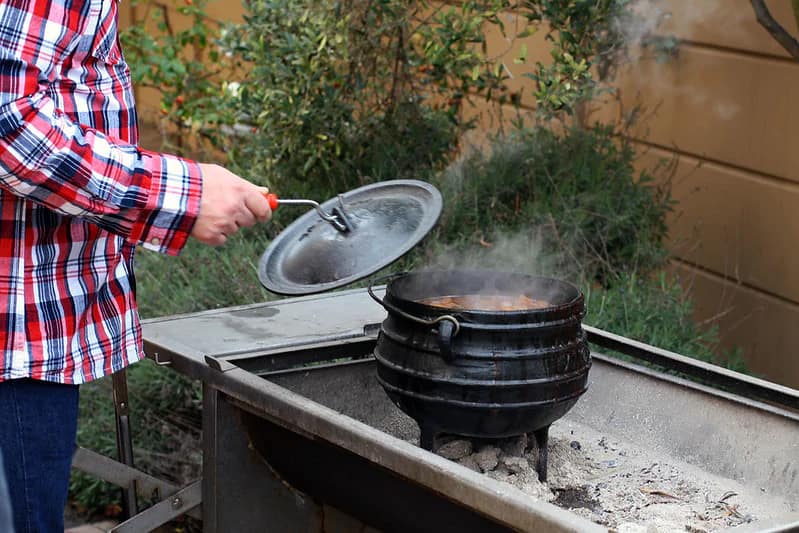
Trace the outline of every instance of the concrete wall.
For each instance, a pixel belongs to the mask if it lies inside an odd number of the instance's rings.
[[[697,318],[719,324],[724,345],[742,347],[751,370],[772,380],[799,388],[799,171],[799,67],[756,22],[749,0],[661,0],[658,4],[673,14],[658,31],[682,38],[678,57],[664,64],[644,59],[623,70],[617,80],[620,101],[609,100],[592,115],[597,119],[614,120],[620,111],[642,103],[650,113],[648,119],[630,133],[641,149],[640,167],[652,168],[660,158],[680,156],[672,191],[678,204],[670,222],[670,248],[674,255],[673,268],[697,301]],[[503,58],[512,75],[511,88],[522,91],[523,115],[531,109],[530,80],[521,76],[530,67],[513,63],[523,43],[492,31],[489,40],[489,54]],[[519,111],[479,101],[476,107],[466,107],[465,114],[478,117],[483,127],[470,139],[479,143],[483,132],[499,128]],[[775,17],[794,33],[798,32],[787,0],[771,0],[769,4]],[[208,4],[213,15],[227,20],[241,18],[241,4],[218,1]],[[548,48],[540,34],[525,39],[530,62],[548,57]],[[523,22],[508,14],[505,28],[510,36],[523,29]],[[152,95],[141,93],[142,104],[152,105]],[[129,3],[123,17],[129,20],[133,9]]]

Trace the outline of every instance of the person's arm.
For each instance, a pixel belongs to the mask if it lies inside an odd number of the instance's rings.
[[[57,109],[54,102],[45,94],[59,56],[70,33],[57,21],[47,20],[46,24],[33,13],[28,21],[8,2],[0,5],[0,187],[3,191],[37,202],[63,214],[84,218],[131,241],[165,253],[177,253],[191,232],[200,208],[202,175],[199,164],[177,157],[146,151],[74,122]],[[60,28],[67,36],[60,40],[51,38],[52,28]]]
[[[85,5],[67,3],[57,10],[52,4],[43,16],[40,10],[31,13],[21,12],[19,5],[33,10],[39,3],[31,2],[0,2],[0,195],[7,191],[68,215],[83,217],[105,229],[160,252],[174,254],[179,252],[189,235],[206,244],[219,245],[239,229],[270,218],[271,211],[262,189],[216,165],[199,164],[182,158],[143,150],[73,121],[59,111],[46,92],[62,55],[67,55],[88,22]]]

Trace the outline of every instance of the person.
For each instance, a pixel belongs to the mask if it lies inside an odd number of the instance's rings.
[[[0,532],[9,533],[13,533],[12,517],[10,503],[10,498],[5,478],[2,459],[2,455],[0,452]]]
[[[177,255],[190,237],[209,245],[221,245],[241,227],[268,220],[272,214],[262,189],[221,167],[139,148],[131,76],[118,42],[118,0],[54,0],[48,3],[31,0],[0,0],[0,439],[16,533],[63,532],[63,517],[77,426],[79,385],[111,374],[143,358],[141,331],[135,297],[134,252],[137,245],[165,254]]]

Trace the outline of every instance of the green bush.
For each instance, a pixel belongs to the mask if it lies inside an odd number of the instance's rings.
[[[173,7],[166,3],[144,0],[132,0],[138,18],[120,32],[120,41],[136,87],[158,91],[160,98],[160,114],[157,119],[165,151],[182,155],[189,153],[202,153],[206,159],[214,153],[213,147],[222,145],[226,136],[219,124],[227,124],[235,120],[227,103],[226,94],[220,90],[220,80],[228,79],[238,71],[239,62],[235,58],[226,56],[214,43],[219,33],[219,23],[212,20],[206,13],[207,0],[187,1]]]
[[[583,287],[587,311],[584,322],[589,325],[683,355],[726,367],[741,372],[746,372],[746,366],[739,351],[720,352],[717,328],[698,325],[692,318],[693,309],[692,302],[676,279],[661,271],[651,276],[641,277],[634,272],[626,273],[616,277],[610,287],[604,288],[588,285]]]
[[[233,163],[242,174],[263,182],[285,196],[326,198],[369,182],[400,177],[443,164],[450,155],[459,131],[456,102],[467,92],[497,86],[502,78],[492,73],[484,57],[468,43],[482,39],[482,22],[496,20],[501,1],[464,2],[462,8],[438,8],[438,15],[419,21],[424,3],[396,1],[376,2],[322,0],[311,5],[301,0],[261,0],[247,2],[246,23],[225,30],[222,46],[247,63],[247,72],[228,94],[241,128],[246,132],[225,145]],[[443,107],[430,105],[427,99],[436,95],[453,104]],[[425,46],[417,46],[423,37]]]
[[[552,47],[550,63],[532,63],[526,75],[536,81],[530,87],[538,112],[547,119],[569,117],[608,80],[627,47],[623,29],[633,16],[628,0],[605,0],[589,3],[571,0],[542,0],[514,3],[504,0],[468,0],[454,4],[419,1],[322,0],[310,3],[303,0],[245,0],[245,22],[223,26],[210,20],[205,11],[206,0],[190,2],[176,8],[186,24],[177,25],[164,4],[137,0],[146,15],[123,33],[122,39],[135,84],[160,90],[164,130],[177,133],[179,151],[211,145],[226,152],[240,173],[286,193],[327,196],[384,177],[371,173],[376,165],[367,163],[395,145],[403,147],[399,154],[388,151],[398,164],[387,167],[394,177],[429,164],[444,163],[459,132],[470,124],[460,123],[460,112],[467,101],[489,97],[501,103],[520,103],[522,91],[509,92],[507,84],[509,70],[499,57],[487,56],[486,34],[497,27],[510,42],[543,30]],[[515,63],[527,64],[527,50],[523,44]],[[424,157],[415,157],[413,146],[425,146]],[[505,25],[511,10],[519,23]],[[423,143],[432,141],[440,149],[432,150]],[[145,19],[155,18],[155,32]],[[438,135],[423,135],[429,129]]]
[[[446,243],[455,249],[477,249],[480,260],[495,253],[489,243],[500,241],[508,251],[525,250],[522,257],[503,259],[503,263],[524,269],[534,267],[534,258],[529,244],[509,248],[507,235],[535,237],[535,257],[546,258],[547,269],[574,279],[584,278],[607,286],[613,276],[625,272],[650,272],[662,266],[667,255],[663,241],[666,234],[666,216],[672,205],[667,181],[655,183],[648,172],[636,172],[634,166],[635,154],[631,146],[608,126],[597,125],[591,129],[572,128],[559,135],[543,128],[521,129],[506,139],[497,139],[488,153],[476,152],[434,179],[445,197],[445,207],[439,226],[431,240]]]

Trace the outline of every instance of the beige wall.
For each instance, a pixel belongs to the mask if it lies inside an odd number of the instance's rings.
[[[756,22],[749,0],[663,0],[672,15],[660,30],[683,39],[678,57],[666,64],[643,60],[624,70],[618,80],[622,106],[627,109],[641,102],[652,115],[631,134],[642,149],[641,167],[651,167],[658,158],[680,156],[673,192],[678,204],[670,222],[670,240],[674,270],[697,301],[697,319],[718,322],[725,346],[741,346],[753,371],[775,381],[799,388],[799,171],[799,68]],[[522,43],[493,32],[489,40],[489,54],[504,56],[513,78],[511,88],[522,91],[524,105],[531,106],[529,80],[520,75],[529,67],[513,63]],[[495,128],[517,112],[511,109],[479,104],[465,112],[481,117],[484,131]],[[768,3],[778,20],[798,35],[788,0],[772,0]],[[526,39],[530,60],[545,59],[549,51],[540,34]],[[208,4],[218,17],[239,18],[241,5],[219,1]],[[604,120],[618,117],[617,102],[608,102],[595,116]],[[524,25],[509,15],[505,23],[510,33]]]
[[[718,322],[726,346],[741,345],[752,370],[778,382],[799,388],[799,184],[799,62],[792,61],[756,22],[749,0],[669,0],[672,17],[662,29],[683,39],[677,60],[664,64],[646,62],[629,69],[618,79],[623,102],[630,106],[637,99],[656,110],[651,119],[633,133],[643,146],[651,148],[640,164],[649,165],[654,158],[679,154],[680,161],[672,192],[679,203],[670,223],[674,267],[696,298],[698,318]],[[794,34],[798,34],[788,1],[774,0],[767,2],[776,18]]]

